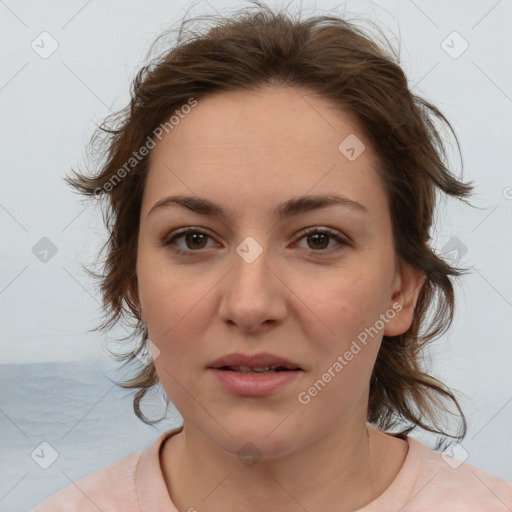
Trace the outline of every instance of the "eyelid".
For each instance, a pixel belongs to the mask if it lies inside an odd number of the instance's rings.
[[[191,233],[200,233],[205,235],[213,240],[215,238],[210,234],[205,229],[193,226],[187,226],[189,227],[180,228],[171,232],[165,236],[162,242],[162,246],[167,247],[171,247],[173,243],[177,238],[185,235]],[[202,251],[183,250],[175,247],[171,249],[175,252],[183,254],[192,254],[201,252]]]
[[[329,235],[333,238],[337,239],[348,245],[351,243],[351,239],[346,235],[339,231],[332,228],[321,226],[313,226],[311,227],[305,228],[297,233],[297,238],[301,238],[310,233],[325,233]]]
[[[349,237],[338,231],[328,227],[318,226],[310,226],[299,231],[296,235],[296,241],[295,243],[311,233],[322,233],[326,234],[332,239],[338,242],[338,246],[352,246],[352,241]],[[162,243],[163,247],[171,247],[176,239],[190,233],[200,233],[214,240],[214,237],[206,230],[202,228],[193,226],[186,227],[177,229],[166,235]],[[172,247],[173,251],[179,254],[192,255],[195,253],[199,254],[204,251],[203,249],[195,251],[193,250],[184,250],[177,247]],[[302,249],[314,254],[330,254],[332,250],[336,250],[337,246],[328,249],[322,250]]]

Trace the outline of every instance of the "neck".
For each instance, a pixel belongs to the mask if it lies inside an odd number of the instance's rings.
[[[200,431],[185,421],[183,431],[169,438],[161,452],[161,463],[164,476],[172,501],[180,511],[194,510],[212,512],[227,512],[242,510],[249,512],[260,512],[276,509],[286,512],[295,512],[301,509],[311,512],[330,510],[349,512],[365,506],[385,491],[400,470],[407,453],[407,442],[383,433],[366,424],[346,424],[335,428],[315,441],[281,457],[270,459],[260,459],[255,465],[244,465],[236,455],[223,451]]]

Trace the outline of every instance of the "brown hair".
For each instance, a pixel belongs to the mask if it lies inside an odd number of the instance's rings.
[[[384,337],[371,378],[367,420],[385,431],[402,425],[400,433],[405,434],[418,427],[438,435],[462,440],[467,430],[465,417],[454,394],[443,384],[422,369],[421,351],[425,344],[444,333],[453,321],[454,293],[451,277],[462,275],[466,271],[452,266],[437,256],[428,243],[438,191],[464,200],[473,187],[457,179],[446,166],[446,148],[435,122],[446,123],[460,148],[451,125],[437,108],[411,92],[397,56],[388,43],[388,51],[376,43],[356,25],[338,17],[322,15],[303,20],[271,9],[259,1],[232,17],[208,16],[216,24],[205,32],[191,31],[183,38],[184,27],[199,18],[182,21],[176,45],[140,69],[132,83],[131,100],[126,108],[106,118],[114,127],[99,126],[90,142],[105,156],[98,173],[89,176],[73,171],[74,175],[65,180],[84,195],[108,200],[102,214],[109,236],[101,251],[108,249],[102,273],[92,273],[101,283],[105,321],[94,330],[107,330],[123,320],[131,320],[132,332],[121,340],[133,337],[139,340],[136,350],[114,356],[119,360],[133,361],[145,346],[148,332],[138,313],[136,262],[140,210],[148,167],[148,156],[132,160],[139,149],[155,139],[155,129],[192,98],[198,100],[214,92],[260,88],[271,85],[291,86],[319,93],[336,105],[341,112],[350,112],[358,120],[380,160],[380,169],[389,199],[395,248],[401,263],[408,262],[425,273],[426,278],[419,296],[412,324],[404,335]],[[162,420],[148,420],[140,409],[140,402],[148,390],[160,382],[151,360],[131,380],[121,383],[120,387],[137,389],[133,404],[136,415],[150,426]],[[439,412],[451,413],[443,403],[447,399],[456,406],[459,418],[459,435],[448,435],[441,426]],[[437,442],[437,449],[447,440]]]

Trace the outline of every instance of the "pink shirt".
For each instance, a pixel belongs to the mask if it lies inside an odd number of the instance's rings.
[[[402,468],[386,491],[370,504],[362,508],[358,512],[508,512],[512,511],[512,483],[495,477],[467,463],[460,463],[454,459],[447,459],[440,453],[430,449],[415,439],[407,437],[409,450]],[[178,512],[168,493],[159,461],[159,451],[166,438],[181,431],[181,426],[161,434],[144,450],[133,453],[118,461],[86,476],[52,495],[30,512]]]

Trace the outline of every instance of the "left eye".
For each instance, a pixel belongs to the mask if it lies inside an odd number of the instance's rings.
[[[307,242],[312,242],[316,245],[316,249],[327,249],[326,244],[329,245],[329,241],[335,240],[338,244],[344,246],[349,243],[336,232],[326,229],[312,228],[301,235],[300,239],[306,238]]]
[[[171,248],[178,253],[193,253],[205,248],[207,239],[212,237],[206,233],[196,228],[185,228],[185,229],[172,233],[163,241],[163,246],[175,246]],[[313,243],[314,246],[305,249],[310,249],[314,252],[324,251],[332,240],[336,241],[340,245],[345,246],[350,244],[346,240],[337,233],[325,228],[321,229],[317,228],[311,228],[307,231],[302,233],[299,240],[306,239],[307,243]],[[185,248],[177,246],[177,240],[184,238],[186,246]]]

